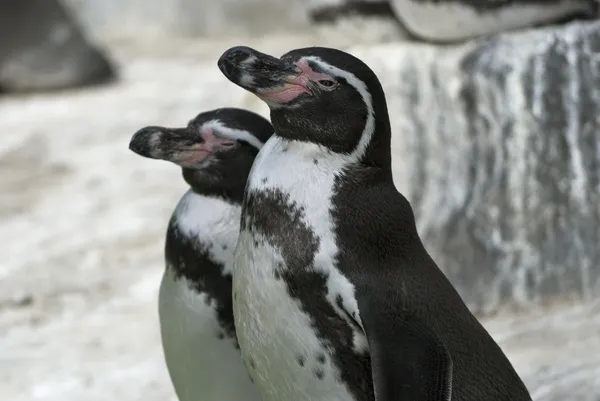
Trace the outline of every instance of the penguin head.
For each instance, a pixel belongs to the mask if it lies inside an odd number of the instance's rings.
[[[257,114],[246,110],[234,108],[220,108],[200,113],[183,128],[172,128],[160,126],[147,126],[137,131],[132,138],[129,145],[130,150],[143,157],[168,161],[182,167],[185,179],[195,189],[201,192],[208,187],[241,187],[242,192],[254,159],[265,142],[274,131],[268,120]]]
[[[384,92],[377,76],[366,64],[357,58],[340,50],[320,47],[303,48],[290,51],[279,58],[264,54],[247,47],[238,46],[228,49],[218,61],[219,68],[230,81],[253,93],[267,103],[271,111],[271,120],[277,135],[295,140],[313,142],[325,146],[334,152],[345,154],[365,152],[376,130],[379,136],[389,136],[389,119]]]

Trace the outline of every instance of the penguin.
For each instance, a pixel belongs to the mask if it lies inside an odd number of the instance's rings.
[[[418,234],[411,204],[394,186],[391,165],[391,129],[384,91],[375,73],[360,59],[337,49],[314,47],[293,50],[278,58],[239,45],[225,51],[218,61],[219,70],[233,83],[256,95],[268,105],[275,134],[262,146],[249,176],[242,208],[240,232],[235,253],[233,281],[233,313],[243,359],[264,401],[427,401],[438,400],[475,401],[531,401],[528,390],[499,346],[467,307],[456,290],[429,255]]]
[[[448,43],[461,41],[511,30],[522,29],[577,19],[594,19],[598,17],[598,0],[435,0],[389,0],[392,9],[402,24],[413,36],[429,42]]]
[[[201,113],[184,128],[169,128],[158,126],[148,126],[134,133],[129,146],[130,150],[144,157],[169,161],[181,167],[184,179],[190,187],[178,203],[168,224],[165,247],[166,266],[159,289],[159,314],[161,339],[167,368],[179,401],[209,400],[214,401],[259,401],[260,397],[241,359],[233,318],[231,291],[233,256],[238,234],[242,200],[247,177],[256,155],[273,131],[271,124],[264,118],[250,111],[234,108],[220,108]]]

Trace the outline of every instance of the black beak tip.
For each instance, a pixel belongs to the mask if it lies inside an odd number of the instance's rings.
[[[248,47],[244,46],[236,46],[230,48],[224,52],[218,60],[217,65],[221,72],[228,78],[232,78],[240,68],[240,64],[251,56],[255,56],[257,53],[256,51]]]
[[[153,135],[159,131],[159,127],[144,127],[136,132],[132,137],[129,144],[129,150],[141,156],[149,157],[151,152],[151,139]]]
[[[223,54],[219,59],[217,63],[217,65],[219,69],[222,73],[224,75],[228,78],[230,78],[234,73],[235,72],[233,66],[229,61],[227,58],[227,54]]]

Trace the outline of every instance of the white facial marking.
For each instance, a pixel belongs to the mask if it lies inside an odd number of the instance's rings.
[[[340,69],[327,63],[318,57],[314,56],[303,57],[304,60],[312,62],[316,64],[326,73],[335,77],[342,77],[359,92],[360,95],[367,110],[367,119],[361,138],[357,147],[350,157],[354,161],[359,160],[364,154],[369,143],[374,133],[375,125],[375,116],[372,102],[372,98],[365,83],[350,72]]]
[[[234,129],[230,128],[225,125],[219,120],[212,120],[203,124],[202,127],[211,129],[215,131],[220,135],[229,139],[238,140],[243,140],[247,142],[251,145],[260,150],[264,145],[261,141],[248,131],[244,130]]]
[[[211,244],[208,250],[210,259],[224,266],[224,273],[231,274],[233,266],[233,251],[237,242],[241,212],[241,206],[227,202],[220,198],[204,196],[189,190],[180,201],[175,210],[174,214],[177,225],[182,234],[190,238],[196,239],[204,244]]]

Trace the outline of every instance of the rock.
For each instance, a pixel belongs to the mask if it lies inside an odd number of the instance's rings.
[[[0,90],[8,92],[34,91],[58,89],[79,86],[106,81],[114,77],[113,67],[101,50],[95,47],[87,41],[84,35],[57,0],[0,0],[0,37],[7,38],[0,43]]]
[[[0,398],[13,401],[109,401],[118,400],[177,401],[164,362],[156,313],[156,296],[164,267],[163,252],[165,228],[172,206],[186,189],[176,166],[135,159],[126,150],[131,133],[144,124],[183,124],[199,111],[220,104],[250,108],[268,117],[268,107],[256,97],[228,82],[213,63],[223,52],[220,43],[191,56],[188,47],[171,46],[169,57],[115,52],[115,60],[122,66],[121,79],[112,86],[92,91],[65,91],[51,94],[7,97],[0,102],[0,228],[0,331],[1,335]],[[432,91],[428,78],[435,76],[438,83],[452,87],[463,76],[457,59],[474,47],[440,50],[428,45],[399,44],[356,49],[380,74],[386,89],[394,126],[394,160],[398,187],[411,195],[420,182],[413,175],[415,140],[421,146],[433,143],[432,152],[449,150],[440,163],[427,156],[432,173],[427,173],[427,190],[433,190],[432,180],[450,177],[440,170],[446,165],[455,171],[467,163],[468,151],[458,153],[451,133],[456,128],[456,143],[463,141],[461,108],[449,102],[458,102],[455,89]],[[481,320],[486,328],[499,343],[531,391],[534,401],[597,401],[600,390],[600,352],[600,309],[600,301],[583,305],[533,310],[526,314],[507,314]],[[306,39],[276,36],[277,43],[272,42],[273,37],[247,38],[249,46],[278,55],[303,44]],[[450,118],[438,144],[434,129],[443,122],[431,124],[431,132],[422,131],[423,138],[415,138],[416,126],[441,117],[434,106],[455,107],[442,115]],[[1,309],[4,302],[17,299],[26,293],[36,297],[29,307]],[[442,228],[453,205],[444,201],[442,193],[426,198],[442,202],[440,224]],[[20,200],[21,211],[6,213],[5,201]],[[424,92],[412,109],[410,97],[417,90]],[[18,173],[26,178],[19,186],[10,176]],[[418,211],[420,222],[436,214]],[[435,257],[442,267],[448,267],[437,250]],[[432,70],[433,57],[438,57],[439,66]],[[459,173],[456,192],[463,191]],[[418,86],[407,79],[421,80]],[[468,282],[461,285],[463,296]],[[420,226],[434,230],[430,223]]]
[[[550,303],[592,299],[600,294],[600,46],[600,22],[588,22],[501,35],[491,39],[445,48],[421,44],[399,44],[357,49],[351,51],[371,65],[381,78],[386,91],[394,129],[393,146],[394,174],[396,184],[413,205],[419,230],[427,248],[472,309],[482,315],[506,307],[528,308]]]
[[[137,42],[186,38],[260,35],[275,31],[301,31],[310,27],[304,0],[282,1],[278,0],[95,0],[63,0],[74,11],[87,29],[97,37],[126,41]]]
[[[137,47],[146,46],[153,47],[162,42],[172,47],[173,40],[196,38],[256,37],[271,34],[312,35],[316,30],[326,36],[338,37],[345,36],[350,43],[361,44],[403,39],[407,34],[394,15],[387,0],[382,1],[362,0],[349,6],[338,0],[225,0],[221,1],[205,0],[63,0],[90,33],[106,42],[130,43]],[[331,41],[325,39],[307,44],[312,45]],[[336,3],[342,5],[338,10]]]
[[[503,31],[571,19],[576,16],[590,17],[596,16],[597,0],[513,0],[509,1],[487,0],[233,0],[214,1],[210,0],[63,0],[92,35],[106,41],[130,42],[136,44],[161,40],[167,43],[177,39],[265,35],[272,32],[303,33],[314,30],[314,24],[331,28],[324,33],[347,35],[357,44],[414,39],[436,42],[454,42]]]
[[[389,0],[396,16],[413,36],[432,42],[454,42],[515,29],[519,29],[551,24],[561,21],[565,22],[577,18],[596,18],[598,14],[598,7],[597,0],[520,0],[508,1],[486,0]]]

